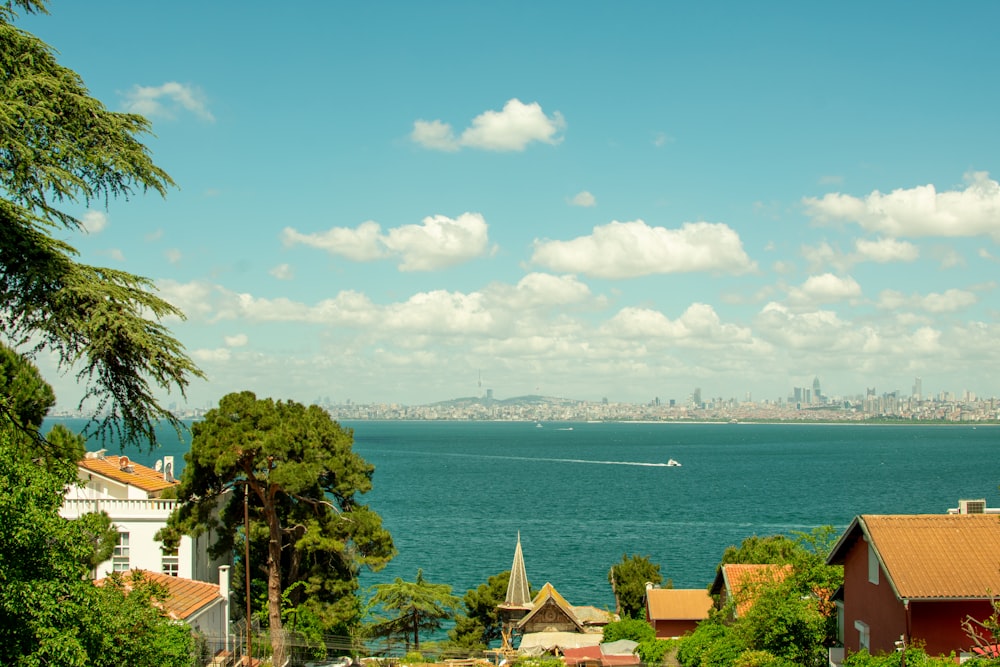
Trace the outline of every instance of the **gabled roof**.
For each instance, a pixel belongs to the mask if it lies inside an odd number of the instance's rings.
[[[187,620],[209,605],[221,598],[219,585],[162,574],[145,570],[132,570],[124,575],[125,591],[131,590],[132,580],[136,572],[140,573],[145,579],[162,585],[168,590],[169,596],[162,604],[162,608],[170,618],[177,620]],[[102,579],[94,582],[98,585],[103,585],[106,579]]]
[[[128,457],[110,456],[84,458],[78,462],[78,467],[90,472],[121,483],[134,486],[149,493],[155,493],[178,484],[178,482],[164,480],[164,474],[146,466],[130,461]]]
[[[579,632],[585,632],[583,625],[577,617],[574,609],[556,589],[547,581],[532,602],[532,610],[522,619],[518,623],[518,627],[523,627],[526,625],[548,605],[554,605],[576,626]]]
[[[651,588],[646,591],[647,613],[650,620],[702,620],[707,618],[714,602],[706,589],[673,589]]]
[[[724,564],[720,569],[710,590],[710,594],[717,595],[724,590],[728,596],[735,600],[736,606],[736,615],[740,616],[752,607],[756,597],[755,590],[760,586],[779,583],[785,579],[792,571],[792,567],[789,563],[784,565],[774,564]]]
[[[1000,591],[1000,518],[995,515],[943,515],[861,515],[855,518],[837,543],[828,559],[828,564],[843,564],[848,552],[859,539],[864,539],[873,547],[884,573],[898,598],[902,600],[927,599],[986,599]]]

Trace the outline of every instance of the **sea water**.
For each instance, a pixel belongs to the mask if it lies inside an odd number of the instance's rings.
[[[520,535],[529,582],[536,589],[549,582],[574,605],[615,606],[607,571],[625,555],[646,555],[677,588],[703,588],[709,584],[724,550],[751,535],[791,534],[830,524],[841,532],[858,513],[944,513],[962,498],[986,498],[988,506],[998,506],[1000,428],[992,426],[598,423],[356,421],[342,424],[354,430],[355,450],[375,466],[373,491],[358,498],[380,514],[400,553],[383,571],[363,574],[363,585],[414,578],[419,567],[427,581],[450,584],[458,596],[511,566],[516,540]],[[150,465],[165,455],[175,455],[178,473],[189,443],[163,428],[160,448],[153,452],[126,451],[133,460]],[[670,458],[680,462],[679,468],[665,465]]]

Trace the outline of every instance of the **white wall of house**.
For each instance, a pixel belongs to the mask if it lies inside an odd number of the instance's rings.
[[[182,536],[176,556],[163,553],[163,544],[155,539],[157,532],[166,526],[169,517],[177,505],[177,501],[149,497],[142,489],[94,474],[81,468],[80,478],[84,485],[68,487],[61,511],[63,517],[73,519],[87,513],[103,511],[108,514],[119,533],[128,534],[126,551],[124,543],[112,558],[100,564],[93,573],[94,578],[101,578],[115,570],[143,569],[218,584],[218,566],[230,564],[228,557],[210,559],[207,549],[216,537],[210,530],[196,537]],[[165,563],[176,562],[176,566],[165,568]]]

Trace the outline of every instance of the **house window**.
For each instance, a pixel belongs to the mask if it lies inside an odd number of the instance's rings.
[[[171,576],[175,577],[179,575],[179,564],[178,549],[176,548],[171,549],[163,548],[162,550],[162,573]]]
[[[855,628],[859,633],[859,650],[868,650],[870,653],[870,629],[868,624],[861,621],[854,621]]]
[[[130,568],[129,532],[119,532],[117,542],[114,548],[112,559],[113,571],[118,572],[127,572]]]
[[[873,546],[869,543],[868,546],[868,579],[870,583],[878,585],[879,581],[879,562]]]

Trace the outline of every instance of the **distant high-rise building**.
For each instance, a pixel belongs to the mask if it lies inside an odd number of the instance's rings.
[[[692,394],[692,402],[695,407],[700,407],[702,403],[701,389],[699,388],[695,388]]]
[[[813,380],[812,391],[812,397],[813,401],[818,403],[822,402],[822,395],[820,381],[817,375]]]
[[[922,378],[917,376],[914,380],[914,384],[912,390],[912,395],[914,399],[918,400],[922,400]]]

